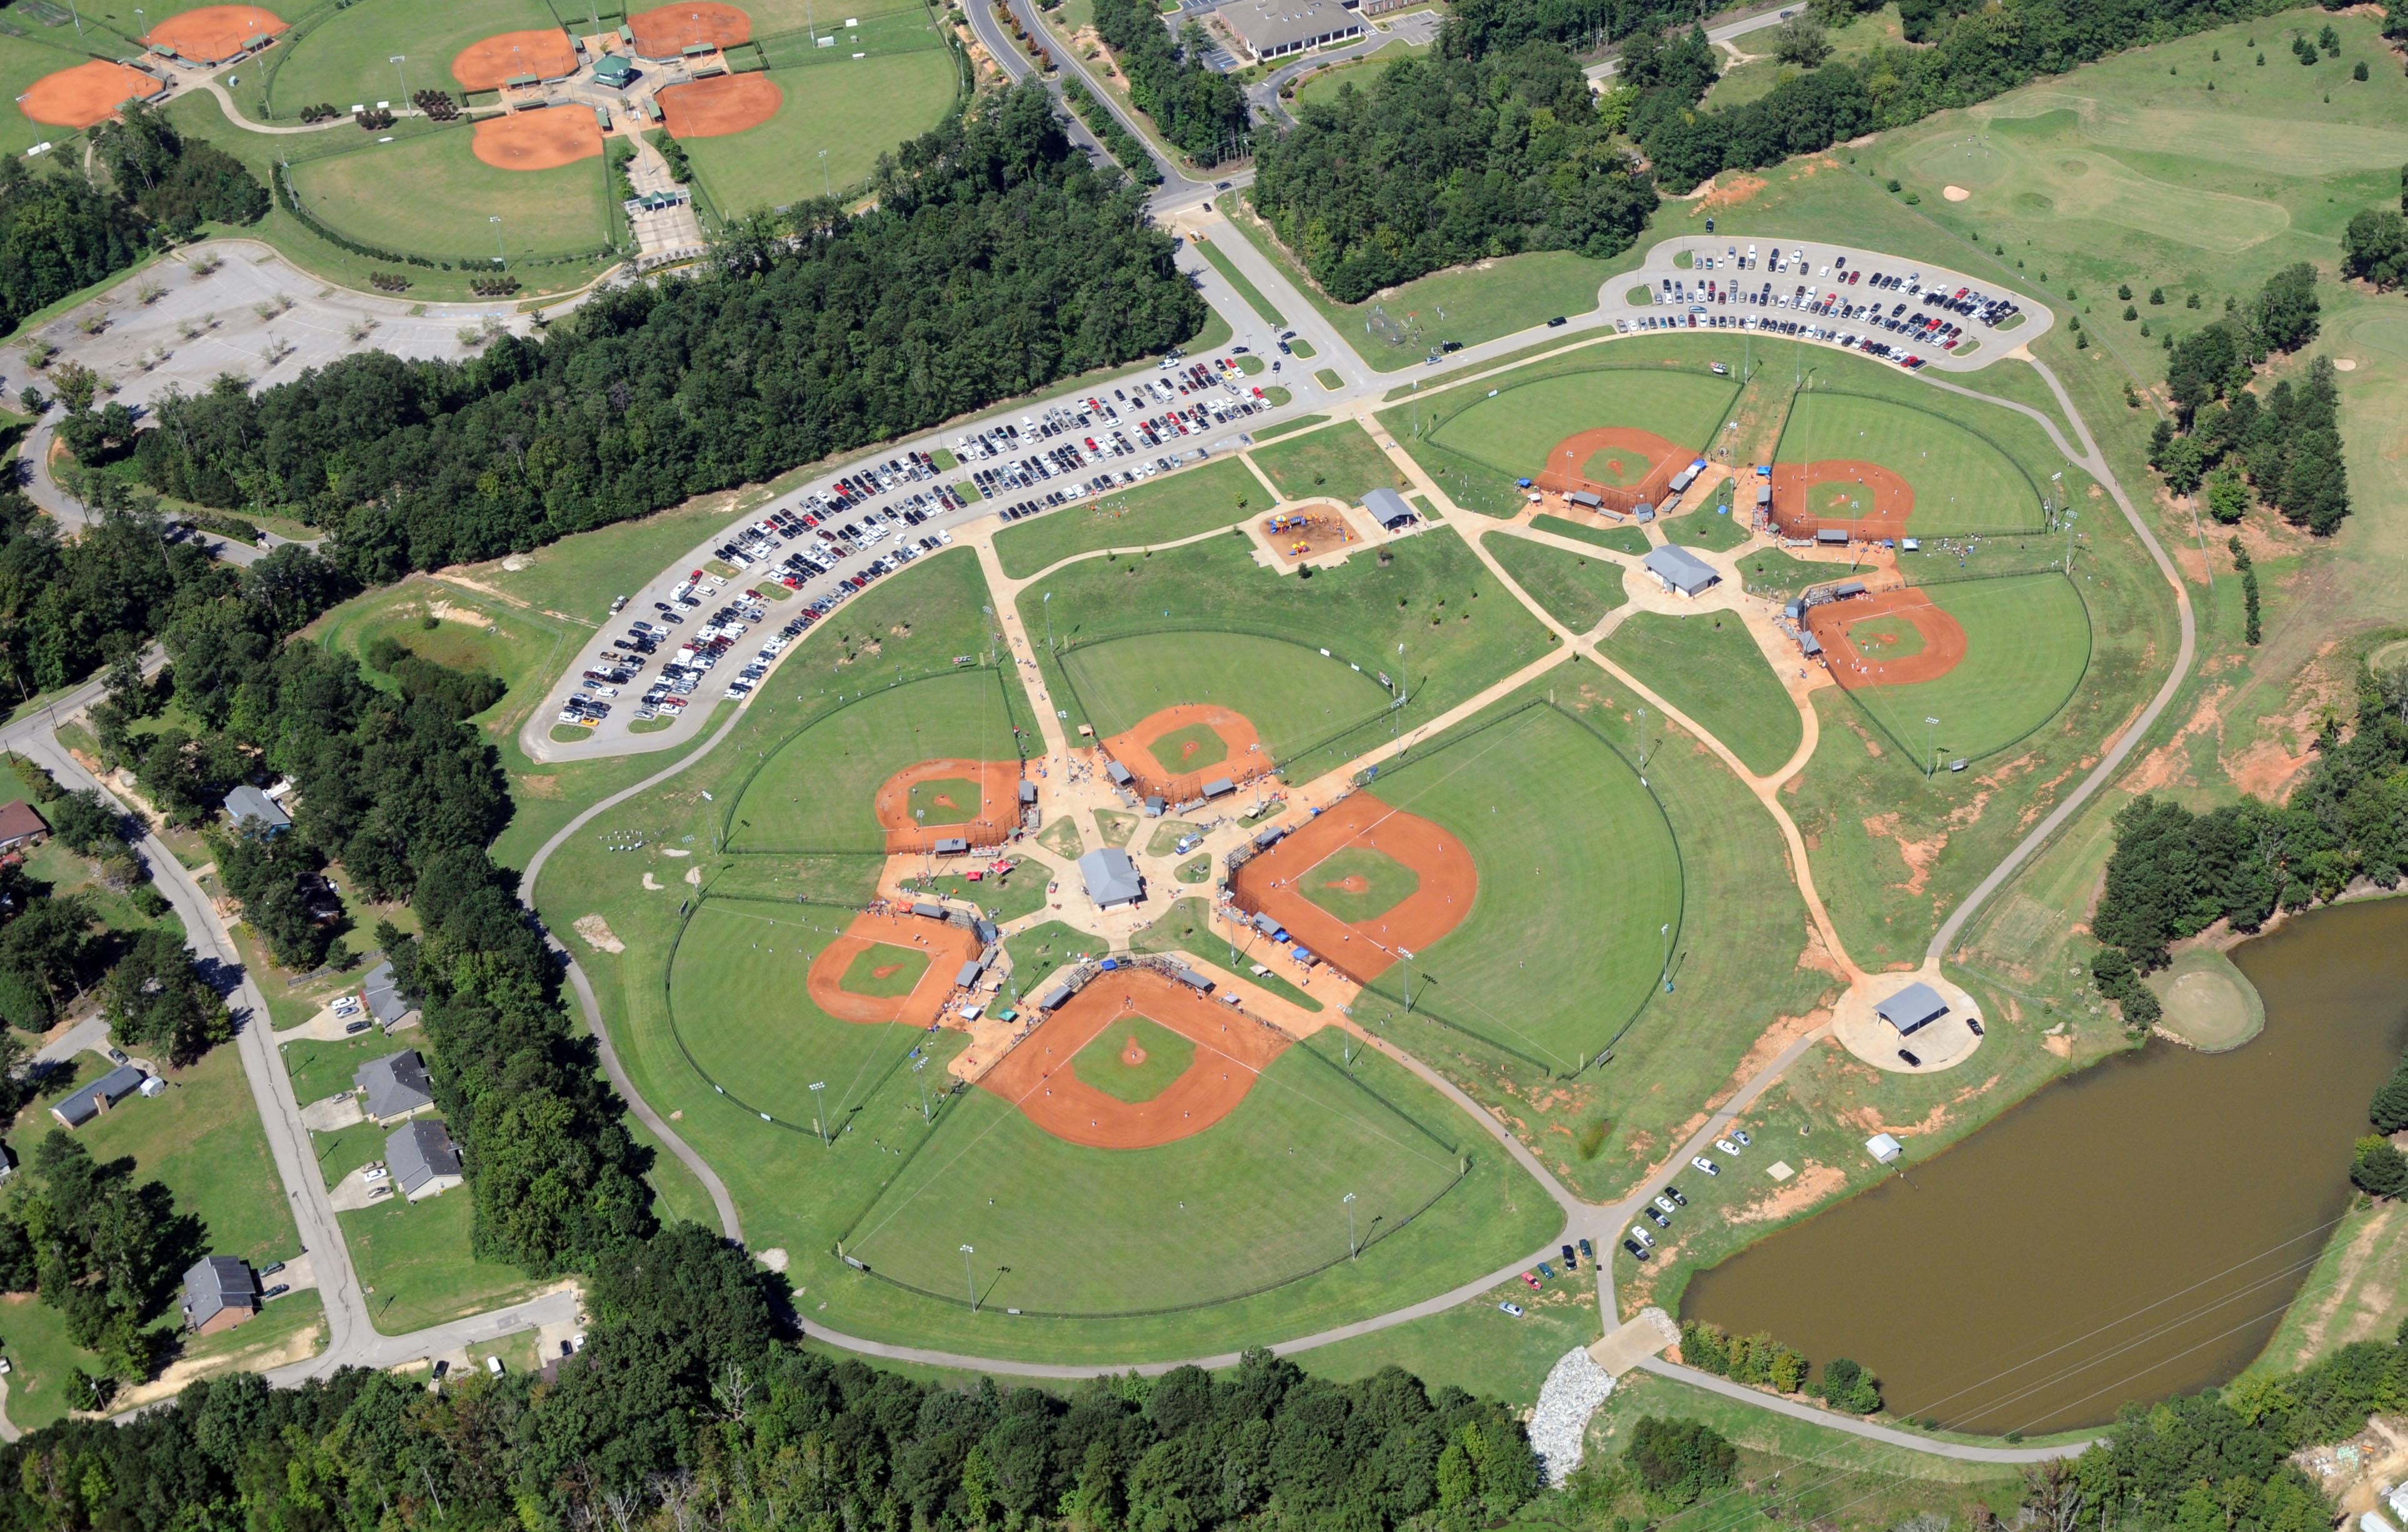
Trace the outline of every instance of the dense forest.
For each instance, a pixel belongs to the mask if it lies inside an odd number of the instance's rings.
[[[1616,124],[1600,113],[1574,57],[1560,46],[1534,41],[1504,53],[1473,60],[1439,56],[1403,61],[1383,71],[1368,90],[1342,89],[1334,100],[1305,105],[1296,129],[1259,145],[1251,200],[1325,291],[1347,303],[1449,265],[1531,251],[1568,250],[1604,259],[1630,247],[1656,208],[1656,195],[1627,151],[1612,147]]]
[[[992,97],[969,115],[909,144],[876,177],[876,207],[856,216],[826,201],[805,204],[780,221],[760,214],[722,241],[715,276],[621,289],[587,304],[540,339],[502,338],[471,361],[410,363],[366,352],[253,394],[238,382],[158,403],[159,429],[140,433],[135,468],[150,486],[209,508],[282,507],[334,533],[331,554],[362,583],[525,548],[920,428],[1071,374],[1167,350],[1201,327],[1204,304],[1172,263],[1172,240],[1143,223],[1141,193],[1115,172],[1096,173],[1070,146],[1041,86],[1032,83]]]
[[[147,107],[131,106],[119,122],[94,132],[94,148],[109,174],[97,183],[80,171],[66,152],[49,157],[49,168],[36,172],[22,155],[0,156],[0,335],[13,329],[24,317],[134,264],[159,238],[188,239],[205,219],[248,224],[267,211],[266,192],[238,161],[203,141],[182,138]]]
[[[1126,77],[1132,104],[1148,115],[1163,136],[1202,165],[1211,165],[1240,153],[1240,142],[1250,131],[1245,93],[1236,79],[1206,66],[1201,57],[1210,45],[1200,25],[1190,21],[1174,42],[1154,0],[1094,0],[1094,26]],[[1125,145],[1113,144],[1114,154],[1123,155]]]

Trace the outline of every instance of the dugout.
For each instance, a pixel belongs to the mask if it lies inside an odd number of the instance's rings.
[[[941,921],[947,919],[948,912],[943,905],[930,901],[917,901],[910,908],[910,913],[915,916]]]
[[[1230,795],[1236,791],[1236,785],[1231,778],[1225,777],[1204,783],[1201,790],[1204,799],[1211,800]]]
[[[1851,539],[1847,529],[1836,527],[1822,527],[1815,532],[1814,542],[1821,546],[1845,546]]]
[[[956,855],[968,853],[970,846],[967,838],[955,837],[937,838],[932,849],[934,853],[939,855]]]
[[[1602,511],[1603,503],[1600,497],[1592,493],[1584,491],[1574,491],[1566,497],[1570,504],[1593,511]]]
[[[1128,786],[1134,780],[1133,773],[1123,764],[1115,760],[1106,762],[1105,772],[1107,780],[1119,786]]]

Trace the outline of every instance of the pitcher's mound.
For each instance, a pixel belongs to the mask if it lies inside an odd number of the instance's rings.
[[[762,72],[717,77],[666,87],[656,93],[668,131],[677,139],[726,136],[740,133],[767,122],[782,107],[782,91]]]
[[[472,151],[479,160],[498,168],[527,171],[553,168],[602,155],[602,132],[591,109],[580,105],[541,108],[481,120],[475,124]]]
[[[1970,199],[1971,193],[1967,189],[1952,184],[1944,187],[1942,193],[1944,198],[1951,202],[1962,202]]]
[[[162,90],[162,81],[145,72],[110,62],[95,60],[41,78],[18,101],[26,117],[40,123],[82,129],[107,120],[127,100],[145,99]]]
[[[169,18],[150,29],[144,40],[152,44],[164,44],[183,58],[206,64],[234,58],[251,40],[286,31],[289,24],[272,12],[251,6],[204,6]]]
[[[451,63],[451,72],[465,93],[494,91],[509,79],[531,76],[539,79],[556,79],[576,73],[577,59],[566,35],[556,29],[506,32],[480,40],[461,50]]]

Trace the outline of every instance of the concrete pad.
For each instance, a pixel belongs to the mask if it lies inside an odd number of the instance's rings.
[[[1968,992],[1943,978],[1935,967],[1911,972],[1886,972],[1865,976],[1834,1007],[1832,1034],[1856,1057],[1886,1071],[1914,1074],[1935,1073],[1959,1065],[1976,1053],[1983,1038],[1967,1023],[1980,1020],[1980,1009]],[[1917,981],[1931,986],[1950,1007],[1948,1013],[1902,1038],[1874,1013],[1877,1004]],[[1921,1062],[1911,1065],[1899,1055],[1902,1046]]]
[[[1617,1377],[1638,1366],[1644,1358],[1660,1353],[1679,1341],[1679,1326],[1661,1307],[1651,1306],[1587,1348],[1590,1358],[1606,1371]]]
[[[303,1127],[312,1132],[334,1132],[365,1121],[365,1110],[360,1097],[354,1093],[344,1093],[303,1106],[300,1114]]]

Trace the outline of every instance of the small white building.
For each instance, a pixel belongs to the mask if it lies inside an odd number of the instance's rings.
[[[1866,1149],[1879,1163],[1887,1164],[1895,1162],[1903,1154],[1902,1141],[1885,1132],[1875,1135],[1866,1141]]]

